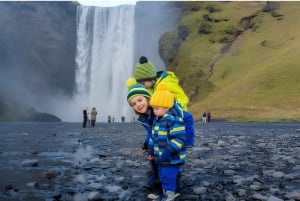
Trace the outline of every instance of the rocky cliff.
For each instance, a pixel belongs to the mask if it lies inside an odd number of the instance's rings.
[[[0,58],[1,62],[0,75],[0,100],[1,104],[0,109],[0,120],[27,119],[29,111],[42,101],[46,101],[50,97],[58,94],[62,94],[66,96],[71,96],[74,88],[75,72],[76,35],[76,12],[78,4],[71,2],[26,2],[15,2],[0,2]]]

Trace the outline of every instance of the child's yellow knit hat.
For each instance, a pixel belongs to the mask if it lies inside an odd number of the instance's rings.
[[[166,83],[161,82],[157,87],[156,90],[151,97],[150,101],[150,105],[153,106],[157,106],[167,108],[172,108],[174,103],[174,98],[173,94],[169,91],[168,92]]]

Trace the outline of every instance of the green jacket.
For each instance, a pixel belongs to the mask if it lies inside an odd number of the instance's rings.
[[[173,73],[175,72],[168,71],[164,71],[157,79],[156,83],[153,85],[152,89],[148,90],[150,93],[152,95],[156,89],[157,86],[162,82],[166,83],[167,87],[167,91],[168,89],[174,96],[174,97],[181,106],[185,112],[186,110],[187,112],[187,106],[189,102],[189,99],[185,93],[183,89],[179,84],[179,80],[177,76]]]

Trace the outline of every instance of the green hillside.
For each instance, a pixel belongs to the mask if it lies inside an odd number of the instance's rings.
[[[200,119],[204,111],[212,113],[213,118],[233,120],[260,121],[300,120],[300,25],[299,16],[300,2],[245,2],[238,1],[234,2],[188,2],[184,4],[183,17],[177,30],[165,34],[160,41],[162,58],[169,62],[168,69],[174,70],[180,78],[181,83],[191,100],[189,109],[194,115],[196,119]],[[175,44],[167,51],[166,44]]]

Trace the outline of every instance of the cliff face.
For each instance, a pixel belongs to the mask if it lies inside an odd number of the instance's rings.
[[[39,101],[47,101],[47,98],[59,94],[63,94],[67,96],[71,96],[74,88],[75,72],[76,35],[76,13],[77,5],[71,2],[27,2],[0,2],[0,57],[1,63],[0,72],[0,102],[1,100],[0,113],[1,119],[8,120],[13,119],[17,116],[21,117],[27,113],[30,106],[34,107]]]
[[[22,83],[19,84],[29,84],[31,88],[41,89],[46,87],[51,93],[57,93],[57,87],[64,93],[71,95],[74,84],[74,73],[76,45],[76,5],[70,2],[0,2],[0,16],[1,32],[0,36],[1,46],[1,55],[4,62],[3,66],[10,69],[12,71],[19,70],[19,78],[14,80]],[[32,78],[33,73],[35,78],[34,80],[26,78]],[[42,90],[33,90],[39,92]]]

